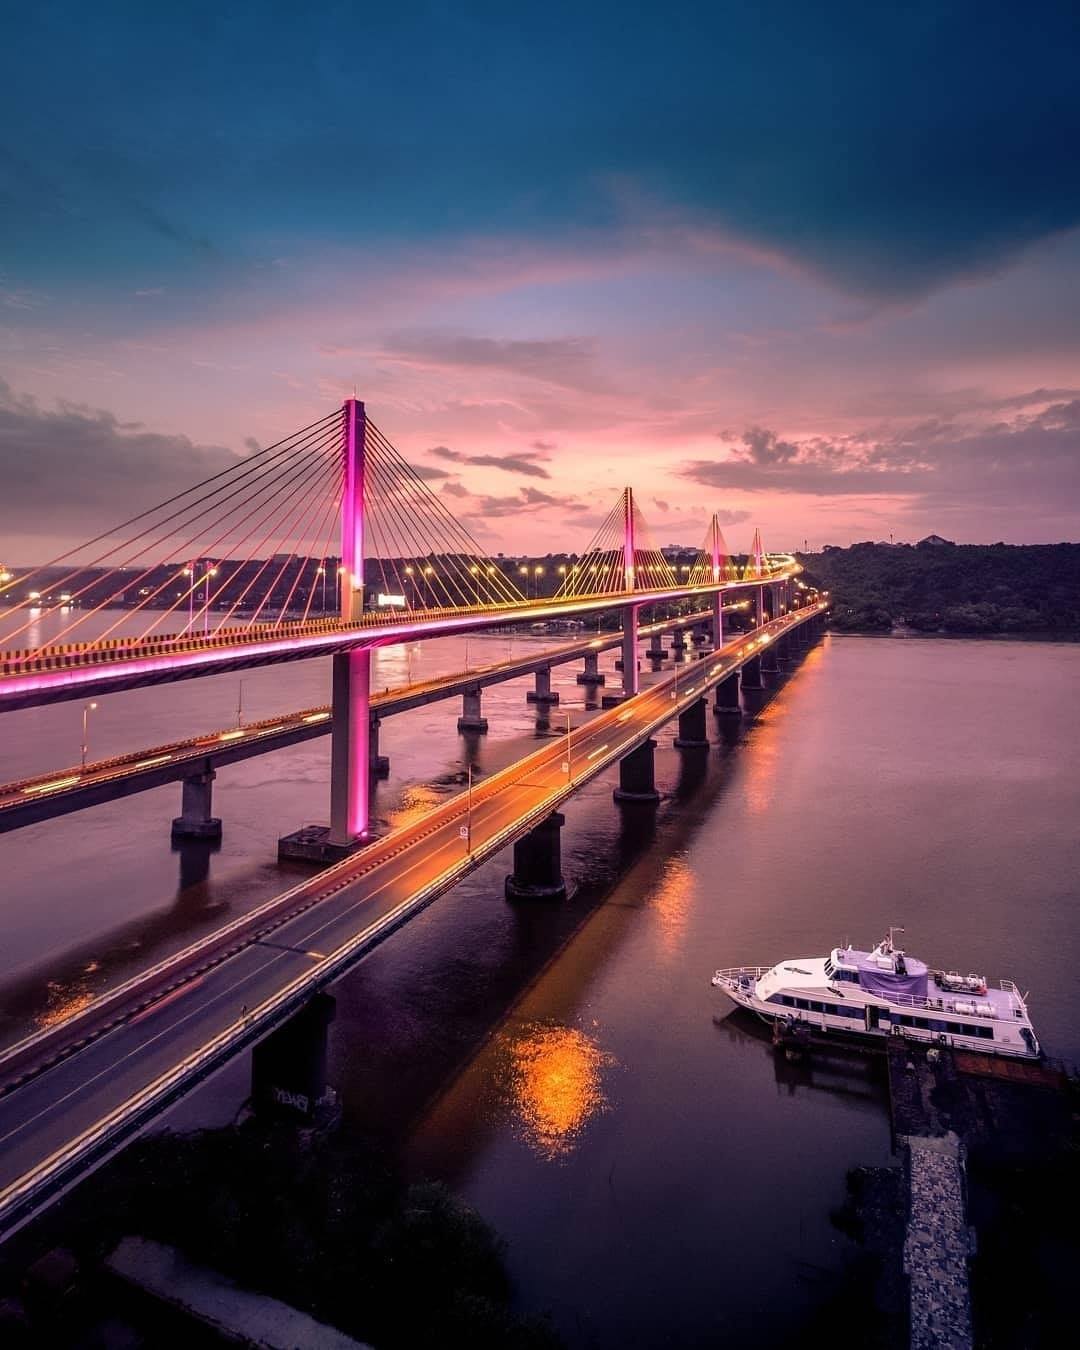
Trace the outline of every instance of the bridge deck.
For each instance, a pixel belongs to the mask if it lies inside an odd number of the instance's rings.
[[[218,767],[328,734],[332,727],[330,706],[321,705],[122,754],[82,765],[64,767],[0,784],[0,833],[183,779],[204,763]],[[621,630],[538,650],[521,657],[374,693],[371,699],[371,714],[380,720],[471,689],[501,682],[622,645]],[[710,612],[704,611],[658,622],[639,628],[641,639],[709,620]]]
[[[601,773],[784,632],[814,617],[822,607],[815,605],[741,637],[707,660],[663,678],[629,701],[597,716],[565,738],[560,737],[480,784],[472,793],[471,850],[458,834],[468,808],[463,794],[193,946],[0,1058],[8,1089],[0,1100],[0,1236],[7,1236],[191,1088],[281,1022],[472,869],[527,831],[587,781]],[[569,750],[571,774],[562,771]]]
[[[116,639],[0,655],[0,711],[92,696],[118,690],[256,666],[323,656],[360,647],[384,645],[404,640],[484,630],[516,623],[530,623],[603,612],[621,607],[673,602],[769,585],[795,575],[800,569],[797,564],[762,577],[714,584],[576,597],[555,597],[513,604],[387,614],[371,613],[356,623],[326,620],[227,630],[217,635],[186,634],[138,639]]]

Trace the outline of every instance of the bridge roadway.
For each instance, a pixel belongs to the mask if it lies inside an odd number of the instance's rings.
[[[469,795],[459,794],[417,822],[394,832],[134,979],[63,1022],[24,1041],[0,1058],[0,1239],[9,1235],[118,1149],[183,1095],[273,1029],[474,868],[542,821],[581,785],[607,769],[785,632],[814,618],[826,608],[816,603],[737,638],[707,659],[663,677],[643,691],[482,782],[471,794],[470,840],[464,841]]]
[[[143,749],[78,766],[72,766],[0,784],[0,833],[12,830],[184,779],[203,768],[215,768],[328,734],[332,726],[330,706],[324,705]],[[472,688],[488,686],[622,645],[620,630],[486,666],[372,694],[371,715],[380,719],[463,693]],[[705,611],[641,626],[638,632],[642,638],[709,621],[712,614]],[[747,602],[725,607],[725,614],[742,608]]]
[[[365,614],[357,623],[323,619],[225,630],[218,634],[188,634],[109,639],[19,652],[0,652],[0,711],[96,696],[120,690],[287,661],[314,658],[361,647],[485,630],[513,623],[530,623],[597,613],[630,606],[671,603],[694,598],[704,601],[719,592],[754,590],[783,582],[801,571],[800,564],[788,558],[763,577],[699,585],[565,598],[552,598],[470,608]]]

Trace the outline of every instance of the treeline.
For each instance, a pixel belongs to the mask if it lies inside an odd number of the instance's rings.
[[[896,546],[866,542],[799,556],[810,578],[829,593],[833,606],[830,624],[840,631],[886,632],[899,625],[921,631],[963,634],[1053,634],[1072,637],[1080,634],[1080,544],[1032,545],[960,545],[946,542]]]

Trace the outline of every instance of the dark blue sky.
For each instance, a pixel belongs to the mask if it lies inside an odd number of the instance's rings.
[[[700,437],[732,433],[713,448],[722,461],[748,428],[765,423],[813,467],[815,439],[856,455],[854,436],[895,438],[906,392],[912,417],[953,417],[952,440],[983,432],[982,422],[955,423],[956,396],[982,403],[1075,384],[1076,320],[1057,311],[1076,274],[1075,234],[1080,214],[1080,6],[1073,4],[616,4],[182,5],[44,3],[8,13],[0,70],[0,367],[15,393],[76,400],[164,430],[234,447],[358,380],[415,449],[462,435],[483,451],[618,438],[617,393],[640,395],[642,365],[669,367],[667,389],[625,409],[633,445],[652,478],[706,458]],[[797,348],[808,343],[834,349],[803,395],[779,397],[775,385],[798,386]],[[886,427],[837,399],[843,388],[889,403]],[[220,423],[182,414],[197,387]],[[236,379],[217,378],[228,328]],[[934,334],[947,342],[951,373],[933,365]],[[500,415],[464,417],[461,407],[495,402]],[[1025,420],[1046,414],[1038,401],[1016,408]],[[1009,327],[988,350],[985,323]],[[678,385],[693,352],[694,390]]]

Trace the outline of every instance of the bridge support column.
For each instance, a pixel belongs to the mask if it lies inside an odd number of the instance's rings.
[[[739,671],[735,670],[718,684],[715,691],[714,714],[718,716],[742,716],[742,711],[739,694],[740,679]]]
[[[293,1120],[300,1125],[324,1121],[333,1114],[337,1097],[326,1081],[328,1027],[335,1017],[336,1006],[333,996],[319,992],[288,1021],[255,1046],[252,1055],[252,1100],[255,1111]]]
[[[593,651],[585,654],[583,671],[577,675],[576,682],[581,685],[603,685],[606,681],[606,676],[599,671],[599,652]]]
[[[700,698],[679,714],[678,725],[678,733],[673,744],[678,748],[700,748],[709,746],[706,719],[706,699]]]
[[[669,655],[668,651],[664,649],[662,640],[663,636],[660,632],[651,634],[649,648],[647,654],[650,660],[659,661],[665,660]]]
[[[526,702],[547,705],[554,705],[559,703],[560,699],[559,692],[551,690],[551,667],[542,667],[535,672],[534,689],[526,692]]]
[[[724,639],[723,624],[723,592],[718,592],[713,596],[712,611],[712,635],[714,651],[718,651],[722,648]]]
[[[761,671],[772,674],[778,673],[779,667],[775,638],[762,651],[759,659]]]
[[[171,833],[173,838],[221,839],[222,833],[222,821],[212,815],[212,785],[216,775],[208,759],[189,776],[182,780],[181,814],[172,821]]]
[[[462,713],[457,722],[457,728],[459,732],[467,732],[486,733],[488,729],[488,720],[482,714],[482,688],[478,685],[463,692]]]
[[[765,621],[765,604],[764,587],[759,585],[755,591],[755,608],[756,626],[761,627]]]
[[[333,722],[331,738],[331,819],[328,843],[337,850],[350,851],[367,841],[369,826],[370,763],[371,735],[369,704],[370,674],[370,648],[335,655],[332,659],[332,692]]]
[[[675,630],[672,641],[672,651],[676,662],[681,661],[685,659],[687,648],[686,634],[684,629],[680,627]]]
[[[369,733],[369,752],[368,756],[371,776],[377,779],[387,779],[390,771],[390,761],[388,756],[379,753],[379,736],[381,723],[379,718],[373,716],[370,720]]]
[[[561,871],[561,830],[566,818],[561,813],[553,812],[514,844],[514,871],[505,878],[504,891],[507,900],[560,900],[566,897],[566,886]]]
[[[710,641],[710,635],[708,630],[704,627],[700,628],[695,627],[692,631],[691,636],[692,644],[696,647],[705,647]]]
[[[661,798],[655,787],[654,762],[655,740],[648,739],[621,759],[619,764],[620,776],[619,786],[612,792],[616,802],[637,802],[656,803]]]
[[[744,691],[759,691],[765,688],[764,684],[761,678],[761,665],[760,658],[754,657],[743,665],[741,669],[741,686]]]
[[[199,840],[221,840],[221,821],[213,813],[213,781],[217,777],[209,760],[204,760],[199,768],[181,782],[180,813],[173,821],[173,838],[195,838]]]

